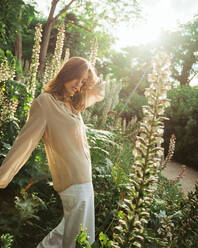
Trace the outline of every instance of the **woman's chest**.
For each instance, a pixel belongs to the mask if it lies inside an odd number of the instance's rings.
[[[47,133],[51,135],[58,135],[58,136],[67,134],[68,136],[73,135],[77,136],[83,131],[84,125],[82,118],[80,114],[75,114],[70,111],[64,104],[60,104],[57,108],[52,111],[51,112],[47,122]]]

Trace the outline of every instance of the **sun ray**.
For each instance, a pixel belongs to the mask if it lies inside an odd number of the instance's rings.
[[[193,17],[193,13],[195,13],[195,9],[191,9],[191,15],[185,16],[184,17],[184,13],[179,12],[175,7],[174,9],[171,0],[161,0],[157,1],[153,1],[153,6],[151,1],[147,2],[147,4],[142,4],[142,8],[144,19],[141,23],[137,23],[135,27],[130,27],[126,24],[120,24],[114,32],[114,35],[117,36],[117,41],[115,47],[118,48],[133,45],[145,44],[152,41],[157,40],[160,35],[162,29],[168,30],[172,30],[176,28],[179,22],[182,23],[188,20]],[[198,3],[197,6],[198,9]]]

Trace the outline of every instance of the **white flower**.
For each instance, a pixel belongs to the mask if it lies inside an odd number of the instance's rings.
[[[147,82],[156,82],[157,80],[157,76],[153,74],[148,74],[147,80],[149,81]]]

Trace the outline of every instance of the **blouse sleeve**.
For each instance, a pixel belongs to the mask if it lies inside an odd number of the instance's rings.
[[[44,133],[46,124],[46,121],[40,105],[37,99],[34,99],[26,123],[20,132],[15,141],[12,147],[9,151],[0,168],[0,188],[5,188],[25,163],[28,159],[42,137]]]
[[[91,89],[86,90],[85,97],[85,108],[86,108],[96,103],[97,102],[102,101],[104,99],[105,93],[105,83],[104,81],[102,82],[97,84]]]

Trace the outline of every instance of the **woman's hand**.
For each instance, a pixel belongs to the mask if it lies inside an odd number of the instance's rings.
[[[102,81],[103,80],[99,77],[97,77],[97,80],[90,80],[88,79],[84,80],[83,85],[81,88],[82,91],[89,90],[93,88],[97,85],[101,83]]]
[[[82,91],[88,90],[93,88],[96,84],[92,81],[88,80],[85,80],[83,86],[81,88]]]

